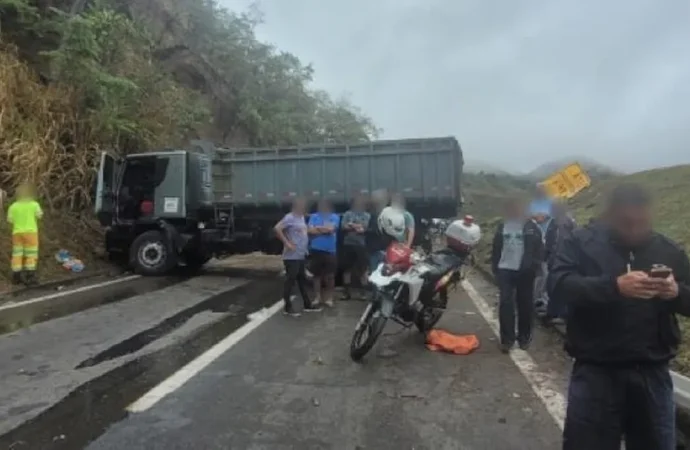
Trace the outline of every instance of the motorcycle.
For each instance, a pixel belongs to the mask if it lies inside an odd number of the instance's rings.
[[[424,248],[429,252],[432,247],[441,243],[448,225],[452,221],[448,219],[434,218],[430,220],[423,218],[421,222],[424,230],[423,243]]]
[[[456,254],[451,250],[439,251],[426,256],[397,243],[393,243],[387,249],[384,260],[369,277],[369,281],[373,288],[372,297],[356,326],[351,342],[350,355],[354,361],[359,361],[371,350],[381,334],[388,320],[392,320],[407,328],[414,326],[421,332],[425,333],[432,329],[442,317],[447,305],[449,291],[456,288],[461,279],[461,269],[465,258]]]

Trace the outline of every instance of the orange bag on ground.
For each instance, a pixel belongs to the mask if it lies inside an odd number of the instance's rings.
[[[433,329],[426,334],[426,347],[432,351],[439,351],[451,353],[458,355],[468,355],[479,347],[479,341],[476,335],[455,335],[447,331],[438,329]]]

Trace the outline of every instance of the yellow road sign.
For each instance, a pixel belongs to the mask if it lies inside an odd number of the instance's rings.
[[[540,183],[551,197],[555,198],[568,199],[573,197],[578,193],[591,185],[591,180],[587,174],[578,163],[574,163],[555,173]]]
[[[572,190],[573,190],[567,179],[565,177],[561,172],[557,172],[539,184],[541,184],[550,197],[555,198],[570,198]]]
[[[577,163],[573,163],[568,166],[561,171],[565,177],[571,185],[573,189],[573,195],[577,194],[577,193],[591,185],[591,180],[587,174],[581,166]]]

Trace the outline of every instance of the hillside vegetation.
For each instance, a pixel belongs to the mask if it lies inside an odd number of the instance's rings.
[[[254,31],[261,18],[257,12],[237,14],[220,7],[216,1],[177,0],[172,2],[185,16],[185,47],[210,66],[222,91],[210,91],[205,84],[179,78],[161,63],[162,44],[152,38],[147,23],[136,21],[118,1],[97,0],[79,14],[71,15],[46,5],[67,5],[71,2],[28,0],[0,0],[0,187],[11,194],[19,182],[28,181],[36,184],[43,207],[51,211],[43,224],[40,271],[53,267],[51,242],[71,250],[87,260],[92,259],[91,243],[100,242],[99,227],[90,222],[91,190],[101,150],[127,153],[186,144],[190,138],[204,138],[208,128],[221,129],[225,138],[239,145],[263,146],[332,141],[359,141],[376,137],[379,131],[371,120],[345,99],[334,99],[326,93],[311,89],[312,68],[293,55],[257,40]],[[8,230],[1,229],[0,268],[9,263]],[[6,281],[7,271],[0,270],[0,290]],[[78,228],[74,220],[88,224]],[[77,228],[85,234],[74,233]]]
[[[515,197],[524,197],[530,189],[534,188],[534,182],[528,179],[509,175],[479,172],[481,173],[464,173],[462,179],[462,192],[464,199],[463,209],[465,213],[472,214],[479,222],[489,220],[500,214],[501,210],[507,199]]]

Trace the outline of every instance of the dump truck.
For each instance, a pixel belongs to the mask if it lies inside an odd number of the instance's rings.
[[[96,182],[95,211],[99,221],[106,229],[105,248],[111,257],[125,261],[135,272],[145,275],[160,275],[168,273],[180,263],[192,269],[199,268],[210,259],[254,252],[280,254],[282,247],[272,228],[290,208],[292,201],[299,197],[310,200],[313,206],[319,198],[329,198],[338,212],[346,211],[354,196],[382,189],[403,194],[417,222],[417,237],[425,236],[424,229],[432,218],[456,216],[461,203],[460,183],[463,161],[461,149],[455,137],[373,141],[348,144],[331,144],[270,148],[220,148],[207,141],[192,141],[186,149],[168,149],[119,157],[107,152],[103,152]]]

